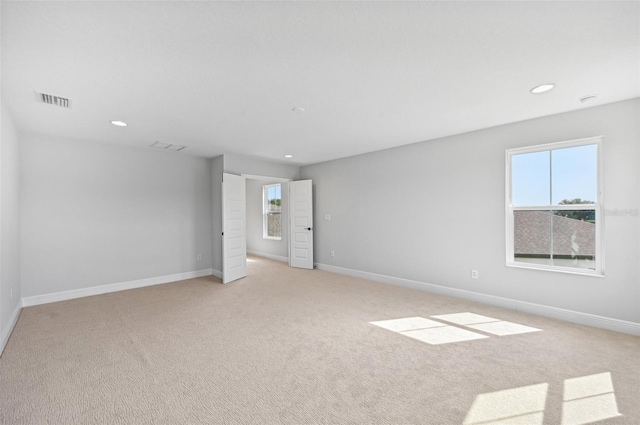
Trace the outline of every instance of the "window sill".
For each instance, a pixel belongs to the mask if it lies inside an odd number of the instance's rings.
[[[505,265],[508,267],[520,268],[538,270],[555,272],[578,275],[594,277],[601,278],[605,278],[604,272],[594,270],[586,269],[569,268],[559,267],[552,267],[548,266],[525,263],[509,262]]]
[[[281,237],[277,237],[263,236],[263,239],[268,240],[282,240],[282,238]]]

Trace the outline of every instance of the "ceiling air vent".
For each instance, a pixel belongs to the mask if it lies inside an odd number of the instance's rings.
[[[70,99],[46,93],[36,92],[36,97],[38,101],[51,105],[60,107],[65,108],[71,108],[71,101]]]
[[[167,150],[174,151],[180,151],[187,148],[187,146],[181,145],[169,144],[157,141],[152,144],[149,146],[154,148]]]

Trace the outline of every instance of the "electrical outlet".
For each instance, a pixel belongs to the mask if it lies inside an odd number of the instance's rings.
[[[202,259],[202,254],[197,254],[196,259],[197,261],[201,261]]]
[[[331,221],[331,215],[329,214],[325,214],[324,216],[324,220],[327,221]]]
[[[333,258],[335,257],[335,253],[332,249],[330,252],[330,257]]]
[[[472,269],[471,272],[471,278],[474,279],[478,279],[479,277],[479,271],[477,270]]]

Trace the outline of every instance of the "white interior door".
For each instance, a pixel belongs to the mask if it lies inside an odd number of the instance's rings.
[[[312,180],[303,180],[289,182],[289,203],[290,207],[289,234],[290,239],[289,248],[289,265],[293,267],[313,269],[313,212],[312,189]]]
[[[222,266],[223,278],[223,283],[227,283],[241,278],[247,276],[246,245],[246,183],[244,177],[231,174],[223,173],[222,193],[223,239],[223,262]]]

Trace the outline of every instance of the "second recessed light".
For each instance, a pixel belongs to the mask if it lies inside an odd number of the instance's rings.
[[[110,121],[111,124],[115,126],[124,127],[126,127],[128,124],[125,122],[117,120],[112,120],[114,121]]]
[[[595,101],[597,99],[597,95],[588,95],[580,98],[579,99],[580,102],[584,104],[585,103],[587,103]]]
[[[544,84],[534,87],[529,91],[533,94],[539,94],[547,92],[551,90],[555,87],[555,84],[551,83],[546,83],[548,84]]]

